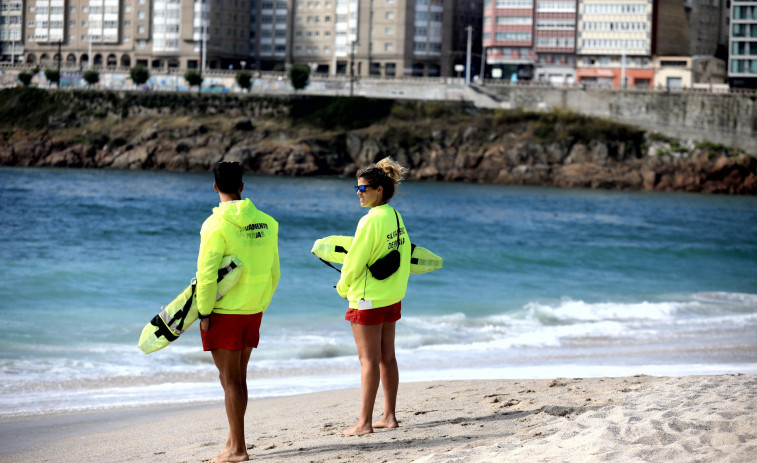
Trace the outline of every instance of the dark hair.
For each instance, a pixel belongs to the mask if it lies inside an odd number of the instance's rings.
[[[215,182],[218,188],[222,193],[229,194],[237,194],[242,184],[242,176],[243,170],[241,164],[238,162],[218,162],[214,168],[214,172]]]
[[[393,197],[396,187],[403,179],[407,169],[399,164],[390,157],[386,157],[375,164],[359,170],[356,175],[357,179],[364,178],[370,186],[375,188],[379,186],[383,187],[382,199],[386,204]]]

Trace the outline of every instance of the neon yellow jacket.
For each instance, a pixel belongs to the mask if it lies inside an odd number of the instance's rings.
[[[252,314],[265,311],[270,303],[280,278],[280,267],[278,249],[278,223],[270,216],[258,210],[248,198],[240,201],[222,202],[213,210],[213,214],[204,221],[201,230],[201,241],[197,265],[197,308],[201,317],[208,316],[212,311],[228,314]],[[242,263],[242,274],[238,283],[220,300],[216,301],[217,285],[217,272],[223,255],[235,255]]]
[[[357,301],[362,298],[370,299],[373,308],[388,306],[400,301],[405,296],[410,270],[411,246],[401,215],[398,215],[401,232],[400,237],[400,246],[401,262],[400,267],[394,274],[383,280],[374,279],[366,267],[390,252],[396,246],[397,222],[394,209],[386,204],[381,206],[373,207],[359,222],[349,251],[344,260],[337,288],[339,295],[348,299],[350,308],[357,308]]]

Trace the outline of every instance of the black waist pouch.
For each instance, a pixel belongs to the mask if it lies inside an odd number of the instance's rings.
[[[374,278],[378,280],[386,279],[398,270],[400,266],[400,253],[398,250],[394,249],[385,256],[377,260],[371,265],[368,268]]]
[[[371,265],[368,268],[374,278],[378,280],[382,280],[387,278],[397,271],[400,267],[401,257],[399,250],[400,242],[400,229],[398,217],[396,210],[395,211],[395,215],[397,222],[397,239],[396,244],[397,248],[391,251],[386,255],[378,259]]]

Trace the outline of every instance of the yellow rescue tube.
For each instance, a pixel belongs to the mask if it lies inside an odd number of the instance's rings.
[[[344,259],[347,254],[354,238],[350,236],[333,235],[316,240],[311,250],[314,255],[326,262],[339,264],[343,263]],[[412,245],[410,273],[415,274],[421,274],[442,268],[443,264],[443,259],[439,256],[425,248],[416,245]]]
[[[198,319],[198,314],[195,290],[196,282],[193,278],[191,283],[171,302],[143,328],[138,344],[139,349],[147,354],[162,349],[178,338],[188,327]],[[219,271],[217,295],[216,300],[220,300],[240,279],[242,262],[233,256],[224,256]]]

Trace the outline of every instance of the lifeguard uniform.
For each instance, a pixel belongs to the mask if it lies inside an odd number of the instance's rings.
[[[257,315],[259,331],[259,321],[272,299],[280,278],[280,267],[278,249],[278,223],[269,215],[257,209],[250,199],[222,202],[213,210],[213,214],[204,221],[201,230],[201,241],[197,265],[197,306],[200,319],[212,316],[210,329],[203,334],[203,343],[206,348],[206,334],[213,336],[218,334],[217,328],[225,324],[223,315]],[[234,255],[243,263],[241,276],[237,284],[223,297],[216,302],[218,267],[224,255]],[[232,344],[214,348],[231,348]],[[257,347],[257,340],[253,340],[255,345],[242,347]]]
[[[349,300],[349,310],[346,319],[353,321],[350,317],[351,311],[359,311],[380,309],[395,306],[398,311],[400,302],[405,297],[410,270],[411,248],[410,240],[400,214],[387,204],[372,208],[359,222],[352,243],[341,268],[341,276],[336,288],[339,295]],[[400,266],[391,276],[379,281],[371,275],[368,266],[394,249],[398,249],[400,253]],[[369,315],[352,313],[354,315]],[[385,321],[397,321],[388,319]]]

